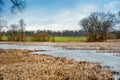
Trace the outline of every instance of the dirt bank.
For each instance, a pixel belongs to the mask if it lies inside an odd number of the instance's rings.
[[[27,54],[34,51],[26,50],[5,50],[1,49],[0,52],[0,80],[114,80],[112,76],[112,75],[111,71],[107,69],[103,69],[99,64],[94,64],[87,62],[78,62],[71,59],[72,60],[69,60],[65,58],[54,57],[46,55],[40,54],[42,55],[34,54]]]
[[[117,40],[115,41],[100,42],[64,42],[66,43],[62,42],[59,43],[55,42],[0,42],[0,44],[12,44],[25,45],[32,45],[45,46],[101,46],[112,47],[110,46],[116,47],[120,47],[120,40]]]

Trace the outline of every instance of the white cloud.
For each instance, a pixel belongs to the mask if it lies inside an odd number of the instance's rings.
[[[83,6],[79,5],[80,6],[77,6],[73,9],[61,10],[58,12],[52,15],[48,14],[50,13],[47,13],[43,14],[45,13],[40,14],[40,12],[42,12],[41,10],[37,11],[39,10],[35,11],[37,10],[33,11],[26,11],[25,14],[18,14],[18,16],[14,17],[9,16],[9,18],[7,15],[7,18],[5,17],[3,17],[7,19],[9,20],[7,20],[9,24],[19,24],[19,20],[22,18],[24,19],[27,25],[26,30],[39,30],[37,29],[44,30],[55,30],[59,31],[64,30],[79,30],[81,28],[79,24],[79,21],[83,18],[87,16],[92,12],[97,10],[97,7],[93,5],[87,5]]]
[[[79,30],[80,29],[79,25],[78,27],[74,27],[77,26],[72,23],[67,24],[66,22],[66,24],[58,23],[54,23],[52,24],[47,24],[35,26],[33,25],[27,27],[27,30],[39,30],[37,29],[44,30],[51,30],[55,31],[68,30]]]
[[[120,10],[119,8],[120,6],[120,1],[114,1],[110,2],[106,4],[103,5],[105,6],[103,6],[105,10],[105,11],[118,12],[116,11]]]
[[[74,9],[70,10],[63,10],[58,12],[58,13],[53,16],[48,16],[50,17],[46,16],[42,16],[38,17],[38,15],[35,17],[29,18],[31,17],[25,16],[28,17],[27,22],[28,26],[28,30],[36,30],[40,29],[41,30],[58,30],[56,31],[61,30],[79,30],[81,28],[79,24],[79,21],[83,18],[89,15],[89,13],[90,13],[97,10],[96,6],[92,5],[88,5],[84,6],[78,6]]]

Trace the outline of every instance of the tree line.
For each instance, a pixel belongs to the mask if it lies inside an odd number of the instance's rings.
[[[85,36],[85,32],[81,30],[73,30],[75,31],[71,30],[58,31],[44,30],[38,30],[36,31],[25,31],[25,33],[27,36],[31,36],[35,34],[35,33],[39,34],[42,33],[46,33],[50,35],[60,37],[65,37],[63,36],[67,37],[65,36],[71,37],[76,36],[74,37]]]
[[[54,38],[55,36],[60,37],[65,37],[63,36],[67,37],[65,36],[70,37],[74,37],[85,36],[85,32],[81,30],[74,31],[70,30],[72,31],[69,30],[59,31],[43,30],[31,31],[27,31],[25,30],[26,26],[25,22],[22,18],[19,22],[19,24],[12,24],[9,26],[7,26],[7,22],[3,20],[0,20],[0,40],[16,41],[27,41],[27,38],[30,37],[31,37],[32,41],[54,41]],[[8,39],[3,39],[5,37]]]

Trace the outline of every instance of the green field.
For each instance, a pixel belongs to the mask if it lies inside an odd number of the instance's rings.
[[[54,37],[54,42],[82,42],[86,41],[86,37]],[[2,41],[8,41],[8,36],[2,36]],[[28,36],[27,39],[27,41],[34,41],[32,39],[34,38],[30,36]]]
[[[73,42],[71,41],[76,42],[81,42],[86,41],[86,37],[53,37],[55,38],[55,42]]]
[[[54,37],[54,42],[81,42],[86,41],[86,37]],[[27,37],[27,41],[32,41],[32,37]]]

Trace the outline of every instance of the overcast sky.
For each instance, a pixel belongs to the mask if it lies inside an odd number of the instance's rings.
[[[11,24],[16,24],[20,23],[18,22],[21,18],[24,19],[27,25],[26,30],[38,30],[36,29],[45,30],[55,30],[59,31],[64,30],[80,30],[81,28],[79,24],[79,21],[83,18],[87,16],[92,12],[96,12],[97,11],[102,12],[106,12],[108,11],[113,13],[117,13],[120,9],[120,0],[26,0],[27,2],[26,8],[23,13],[18,13],[17,15],[13,15],[9,14],[10,13],[6,11],[2,17],[4,19],[8,21],[8,25]]]

